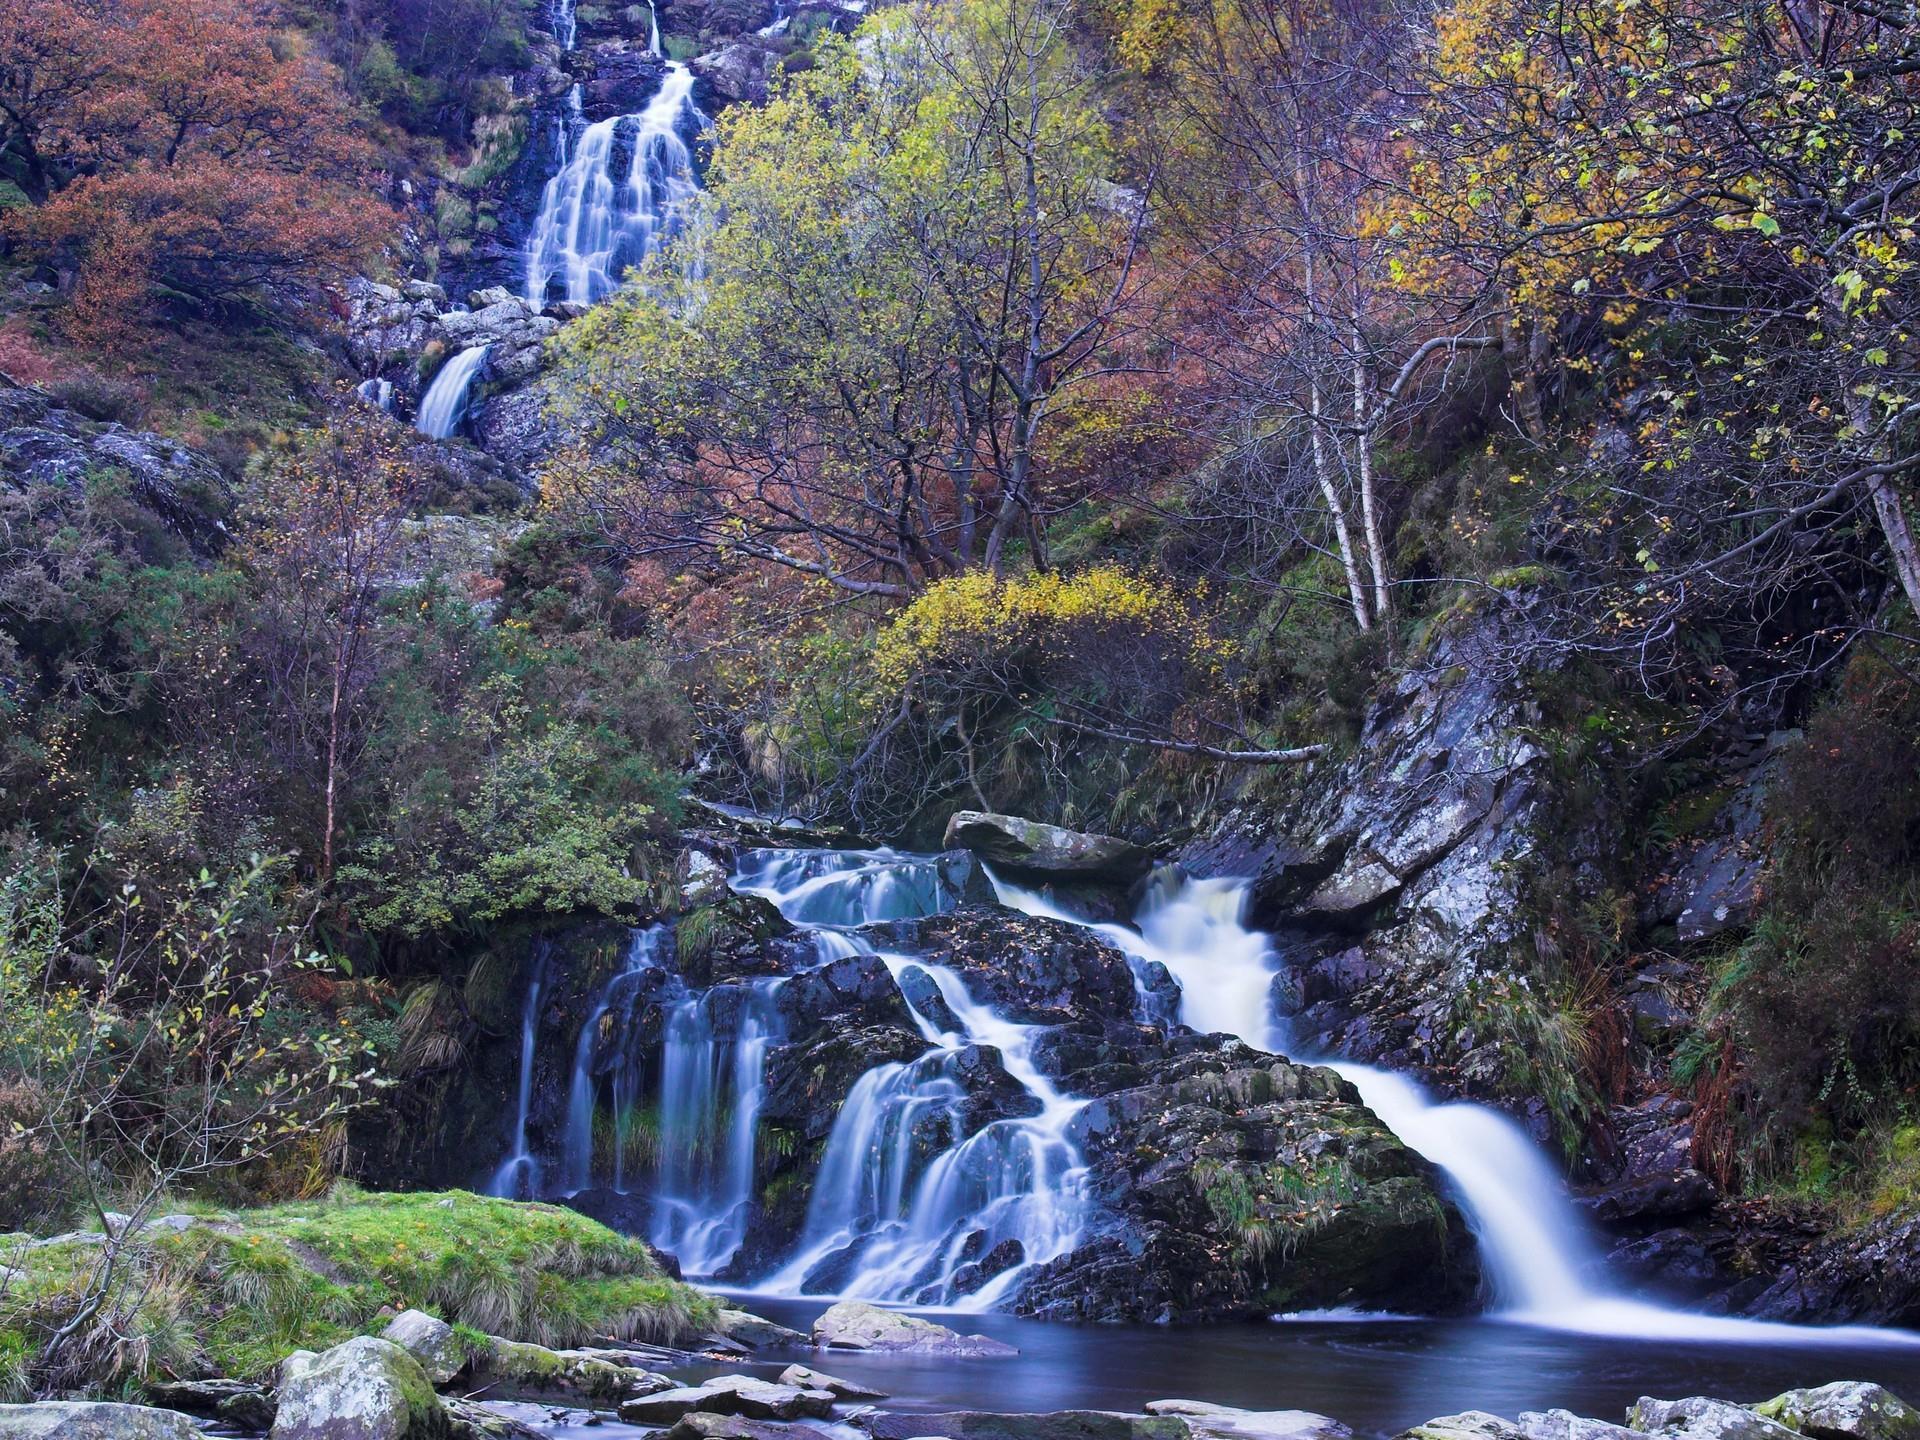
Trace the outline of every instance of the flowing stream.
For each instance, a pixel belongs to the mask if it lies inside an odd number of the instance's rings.
[[[540,210],[528,238],[525,289],[528,300],[541,307],[556,298],[588,306],[617,290],[627,272],[683,227],[699,189],[689,142],[709,125],[693,100],[694,76],[684,64],[668,62],[658,89],[642,111],[584,124],[581,88],[577,85],[569,92],[567,113],[556,138],[556,170],[545,186]],[[578,36],[574,0],[558,0],[552,19],[553,33],[565,51],[573,50]],[[663,57],[657,9],[652,11],[649,54]]]
[[[1594,1241],[1544,1154],[1515,1122],[1489,1107],[1463,1102],[1438,1103],[1407,1075],[1311,1053],[1294,1045],[1274,1015],[1270,996],[1279,961],[1267,937],[1242,923],[1250,888],[1244,880],[1189,880],[1165,869],[1153,876],[1133,927],[1090,922],[1062,910],[1037,893],[996,878],[994,886],[1002,902],[1019,911],[1090,927],[1138,961],[1164,965],[1181,987],[1180,1019],[1198,1031],[1231,1034],[1260,1049],[1326,1065],[1351,1082],[1371,1110],[1401,1140],[1444,1172],[1477,1238],[1497,1317],[1535,1326],[1589,1335],[1733,1342],[1856,1345],[1906,1339],[1871,1327],[1802,1327],[1698,1314],[1635,1300],[1606,1287]]]

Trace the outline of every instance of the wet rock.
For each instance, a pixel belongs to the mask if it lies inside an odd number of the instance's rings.
[[[981,1335],[962,1335],[940,1324],[859,1301],[844,1301],[831,1307],[812,1323],[813,1343],[826,1347],[888,1353],[906,1352],[964,1357],[997,1357],[1018,1355],[1016,1348]],[[931,1434],[948,1432],[925,1431],[916,1433]]]
[[[448,1418],[423,1367],[409,1352],[388,1340],[363,1335],[321,1353],[297,1351],[282,1362],[279,1373],[278,1404],[271,1432],[274,1440],[441,1440],[448,1432]]]
[[[880,946],[898,948],[958,973],[973,1001],[989,1004],[1006,1017],[1030,1024],[1135,1024],[1138,996],[1133,971],[1123,953],[1084,927],[1061,921],[1014,914],[1002,908],[968,903],[938,915],[876,927]],[[937,1002],[940,1013],[949,1014],[943,1002]],[[901,988],[917,983],[903,978]]]
[[[483,398],[469,410],[466,423],[475,445],[521,475],[536,475],[545,456],[555,449],[561,438],[560,429],[549,413],[550,394],[545,380],[538,381]]]
[[[442,1403],[448,1414],[451,1440],[542,1440],[548,1434],[506,1408],[453,1396],[442,1396]]]
[[[1686,1229],[1670,1228],[1621,1242],[1608,1251],[1606,1262],[1608,1273],[1663,1285],[1672,1290],[1702,1292],[1723,1278],[1723,1269],[1704,1240]]]
[[[1643,1397],[1627,1412],[1626,1425],[1631,1429],[1663,1436],[1681,1436],[1688,1440],[1788,1440],[1795,1432],[1742,1406],[1709,1397],[1692,1397],[1671,1401]]]
[[[1339,1303],[1429,1311],[1468,1302],[1478,1279],[1473,1248],[1457,1212],[1442,1198],[1432,1168],[1393,1136],[1334,1072],[1269,1056],[1226,1037],[1194,1038],[1187,1049],[1152,1062],[1147,1083],[1090,1101],[1076,1116],[1071,1133],[1086,1154],[1091,1191],[1118,1228],[1025,1275],[1015,1309],[1052,1320],[1222,1321]]]
[[[1689,1167],[1673,1171],[1632,1177],[1602,1189],[1577,1194],[1574,1201],[1600,1224],[1673,1218],[1697,1214],[1712,1208],[1719,1195],[1710,1178]]]
[[[723,1309],[719,1312],[717,1328],[723,1336],[752,1350],[804,1346],[810,1343],[806,1335],[747,1311],[736,1309]]]
[[[1545,1412],[1522,1412],[1517,1418],[1518,1427],[1531,1440],[1645,1440],[1641,1432],[1594,1419],[1578,1416],[1564,1409],[1556,1409]]]
[[[665,1440],[831,1440],[826,1432],[807,1425],[778,1423],[741,1416],[695,1412],[682,1417],[665,1432]]]
[[[1920,1324],[1920,1210],[1908,1209],[1821,1243],[1784,1270],[1779,1279],[1752,1302],[1749,1312],[1759,1317],[1796,1322],[1853,1322],[1909,1326]]]
[[[0,1405],[0,1440],[202,1440],[202,1431],[190,1416],[177,1411],[122,1403],[70,1401],[44,1401],[32,1404]]]
[[[466,1368],[469,1358],[450,1324],[418,1310],[407,1310],[394,1318],[383,1332],[383,1338],[399,1345],[418,1360],[436,1386],[447,1384]]]
[[[576,1397],[608,1403],[674,1388],[674,1382],[665,1376],[626,1363],[614,1352],[584,1350],[553,1350],[537,1345],[494,1338],[481,1365],[490,1384],[505,1395],[555,1398]]]
[[[1154,862],[1151,852],[1117,837],[1078,832],[1013,816],[974,811],[958,811],[947,822],[944,844],[949,848],[968,848],[985,860],[1013,874],[1048,877],[1069,876],[1126,884],[1144,875]]]
[[[1524,1432],[1512,1423],[1486,1412],[1466,1411],[1458,1414],[1434,1418],[1402,1433],[1398,1440],[1525,1440]]]
[[[618,1410],[622,1421],[644,1425],[667,1425],[693,1413],[724,1414],[769,1421],[791,1421],[806,1418],[828,1418],[835,1399],[831,1392],[769,1382],[749,1376],[731,1375],[714,1378],[698,1386],[683,1386],[623,1402]]]
[[[157,1381],[146,1386],[147,1396],[160,1406],[220,1421],[241,1430],[264,1431],[272,1425],[276,1409],[274,1397],[261,1385],[228,1379]]]
[[[1840,1381],[1818,1387],[1790,1391],[1751,1407],[1757,1414],[1789,1427],[1814,1440],[1920,1440],[1920,1411],[1878,1384],[1856,1381]]]
[[[1150,1415],[1183,1417],[1196,1440],[1349,1440],[1353,1433],[1348,1426],[1327,1416],[1300,1410],[1255,1411],[1191,1400],[1171,1399],[1149,1402],[1144,1408]]]
[[[914,1440],[918,1437],[945,1437],[949,1440],[1189,1440],[1191,1433],[1185,1420],[1172,1416],[1146,1416],[1117,1412],[1079,1410],[1043,1413],[1003,1413],[959,1411],[924,1414],[876,1414],[865,1423],[874,1440]]]
[[[883,1399],[887,1396],[886,1392],[794,1363],[785,1368],[778,1377],[780,1383],[806,1389],[829,1392],[841,1400],[854,1401]]]

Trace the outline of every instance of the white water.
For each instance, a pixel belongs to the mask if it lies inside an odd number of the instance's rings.
[[[603,1027],[610,1014],[630,1015],[639,994],[639,977],[661,965],[671,941],[671,933],[665,926],[653,925],[634,931],[621,970],[607,982],[579,1033],[571,1075],[563,1157],[568,1192],[577,1193],[594,1185],[595,1136],[594,1124],[599,1098],[597,1071]],[[612,1056],[608,1065],[613,1126],[610,1164],[612,1189],[625,1193],[625,1163],[634,1108],[644,1076],[640,1058],[623,1051]]]
[[[540,1179],[540,1165],[529,1149],[528,1126],[540,1002],[546,976],[547,958],[544,948],[536,957],[522,1016],[522,1036],[517,1091],[516,1120],[512,1150],[496,1171],[487,1188],[487,1194],[507,1198],[534,1198]]]
[[[465,416],[472,387],[487,357],[489,346],[481,345],[461,351],[441,367],[419,405],[415,425],[417,430],[431,438],[444,439],[452,436]]]
[[[917,968],[931,983],[946,1007],[908,1003],[929,1050],[911,1063],[887,1062],[864,1073],[841,1106],[815,1181],[805,1228],[793,1259],[757,1286],[762,1293],[834,1295],[971,1310],[988,1309],[1012,1291],[1024,1271],[1066,1253],[1079,1243],[1089,1212],[1084,1160],[1066,1132],[1084,1102],[1062,1095],[1031,1058],[1032,1030],[975,1000],[960,977],[948,968],[908,954],[877,952],[848,927],[936,913],[952,903],[939,878],[939,859],[891,852],[760,851],[742,857],[733,888],[769,898],[796,924],[813,925],[823,964],[850,954],[877,953],[898,984]],[[1002,1069],[1032,1098],[1036,1115],[992,1121],[967,1135],[960,1070],[982,1047],[996,1052]],[[1005,1268],[988,1276],[972,1263],[989,1256]]]
[[[1859,1326],[1805,1327],[1702,1315],[1633,1299],[1595,1282],[1601,1263],[1592,1235],[1566,1195],[1560,1178],[1523,1129],[1495,1109],[1463,1102],[1438,1103],[1407,1076],[1331,1058],[1301,1056],[1331,1067],[1355,1086],[1365,1103],[1398,1138],[1446,1173],[1477,1239],[1497,1319],[1589,1335],[1743,1343],[1836,1344],[1920,1344],[1920,1336]],[[1137,928],[1082,921],[1033,892],[994,878],[997,894],[1011,908],[1092,928],[1137,960],[1162,963],[1181,985],[1181,1021],[1204,1033],[1226,1033],[1271,1053],[1296,1053],[1272,1012],[1271,989],[1279,962],[1267,937],[1243,924],[1249,885],[1231,880],[1190,881],[1165,870],[1154,877],[1136,918]]]
[[[679,1002],[668,1019],[660,1088],[659,1159],[652,1243],[674,1254],[688,1276],[712,1276],[729,1264],[745,1239],[754,1193],[757,1130],[763,1097],[767,1051],[780,1032],[775,1000],[783,978],[717,988]]]
[[[384,412],[391,412],[394,389],[392,382],[383,378],[375,377],[361,381],[355,388],[355,393],[363,400]]]
[[[694,76],[683,64],[669,62],[659,88],[642,112],[609,118],[581,128],[581,91],[576,85],[569,95],[569,112],[557,140],[557,168],[544,189],[540,211],[528,238],[525,294],[532,303],[544,306],[553,295],[580,304],[593,304],[618,288],[627,272],[683,227],[699,190],[688,141],[710,123],[693,101]],[[574,48],[577,28],[571,0],[562,0],[555,10],[554,33],[565,51]],[[651,8],[650,54],[662,55],[657,8]]]

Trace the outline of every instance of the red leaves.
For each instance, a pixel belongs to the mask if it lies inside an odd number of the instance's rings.
[[[67,0],[0,0],[0,67],[28,43],[21,27],[46,23],[48,8],[60,9],[79,54],[96,57],[92,78],[47,118],[40,132],[79,177],[13,223],[21,237],[44,253],[72,256],[79,275],[69,326],[96,344],[124,341],[145,322],[149,296],[159,284],[207,301],[261,288],[305,289],[359,264],[391,228],[393,216],[368,193],[374,153],[358,135],[332,69],[307,55],[296,39],[271,28],[268,11],[245,0],[125,0],[109,10]]]

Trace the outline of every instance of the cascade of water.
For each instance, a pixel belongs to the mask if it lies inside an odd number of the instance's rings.
[[[742,856],[733,885],[771,899],[795,924],[812,925],[823,964],[847,954],[877,953],[897,981],[916,968],[931,980],[945,1008],[936,1014],[909,999],[908,1006],[930,1049],[912,1063],[887,1062],[864,1073],[843,1103],[827,1143],[797,1252],[759,1287],[771,1293],[831,1294],[984,1310],[1011,1292],[1022,1272],[1078,1245],[1089,1211],[1084,1160],[1066,1132],[1084,1102],[1062,1095],[1031,1058],[1033,1028],[1007,1019],[973,998],[957,973],[922,958],[874,950],[848,927],[936,913],[954,903],[935,857],[884,851],[761,851]],[[967,1134],[960,1069],[977,1049],[997,1051],[1003,1070],[1032,1098],[1037,1114],[989,1122]]]
[[[685,1272],[698,1277],[716,1274],[730,1262],[744,1239],[753,1196],[756,1143],[767,1052],[780,1031],[776,1001],[782,978],[716,988],[681,1000],[669,1017],[661,1069],[658,1177],[652,1243],[676,1255]]]
[[[641,991],[637,978],[658,966],[672,931],[660,924],[635,930],[621,968],[604,986],[578,1036],[570,1084],[563,1159],[566,1186],[574,1194],[593,1185],[594,1122],[598,1098],[596,1069],[604,1024],[608,1017],[629,1015]],[[642,1058],[622,1051],[613,1056],[609,1068],[613,1122],[612,1187],[624,1193],[624,1161],[633,1110],[643,1079]]]
[[[465,416],[472,387],[487,357],[489,346],[479,345],[460,352],[442,366],[419,404],[415,425],[417,430],[431,438],[444,439],[452,436]]]
[[[391,412],[394,389],[392,382],[383,378],[375,377],[361,381],[355,388],[355,393],[363,400],[384,412]]]
[[[487,1194],[507,1198],[534,1198],[540,1182],[540,1165],[529,1149],[528,1127],[540,1002],[547,972],[547,954],[543,946],[536,955],[522,1017],[522,1033],[517,1092],[516,1118],[512,1150],[496,1171],[487,1188]]]
[[[1801,1327],[1696,1314],[1639,1301],[1597,1286],[1598,1252],[1551,1165],[1520,1126],[1491,1108],[1463,1102],[1438,1103],[1407,1076],[1330,1057],[1299,1056],[1273,1015],[1270,990],[1280,962],[1267,936],[1243,924],[1249,884],[1233,880],[1192,881],[1166,870],[1155,876],[1136,918],[1137,928],[1087,922],[1032,892],[994,877],[997,894],[1011,908],[1093,928],[1132,957],[1164,964],[1181,986],[1181,1020],[1199,1032],[1231,1034],[1258,1048],[1323,1063],[1350,1081],[1384,1125],[1448,1176],[1478,1241],[1497,1316],[1545,1328],[1607,1336],[1808,1344],[1920,1343],[1920,1337],[1862,1327]]]
[[[696,77],[682,64],[669,63],[658,90],[642,112],[595,121],[563,146],[563,160],[547,184],[528,243],[526,293],[531,302],[544,305],[552,293],[579,304],[593,304],[618,288],[625,273],[682,228],[699,191],[689,141],[709,124],[691,98]],[[658,44],[657,19],[653,27],[654,45]],[[579,104],[577,87],[569,105]]]

